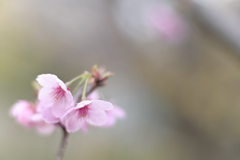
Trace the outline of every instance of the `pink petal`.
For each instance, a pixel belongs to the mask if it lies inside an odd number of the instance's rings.
[[[110,127],[114,125],[116,121],[116,118],[112,116],[111,117],[108,113],[107,116],[108,117],[106,123],[103,125],[106,127]]]
[[[68,89],[65,83],[61,80],[57,78],[56,80],[57,80],[59,87],[60,85],[62,89],[67,92],[68,90]]]
[[[38,102],[37,101],[36,108],[37,113],[38,112],[42,112],[45,107],[43,104],[44,103]]]
[[[31,127],[33,124],[31,120],[31,116],[34,114],[33,110],[29,109],[26,108],[22,113],[18,115],[17,120],[19,123],[28,127]]]
[[[54,90],[51,88],[43,87],[39,92],[39,93],[38,97],[41,102],[42,105],[46,107],[51,106],[52,106],[54,101],[53,100],[51,97],[51,95]]]
[[[15,117],[22,113],[27,106],[31,105],[31,103],[27,101],[23,100],[19,100],[21,101],[16,102],[12,107],[10,111],[11,116],[14,116]]]
[[[91,104],[89,104],[89,108],[93,110],[97,110],[95,109],[100,110],[111,110],[113,107],[112,103],[106,101],[100,100],[93,100]]]
[[[107,116],[105,112],[106,111],[96,110],[89,110],[88,113],[89,113],[89,117],[88,121],[90,124],[99,126],[104,124],[104,122],[105,124],[107,120]]]
[[[71,112],[70,112],[64,117],[62,122],[63,122],[66,127],[67,131],[70,132],[74,132],[80,129],[82,125],[82,121],[83,120],[79,119],[79,115],[77,110],[73,109],[71,109]]]
[[[35,113],[32,117],[31,115],[31,120],[34,122],[39,123],[37,122],[42,122],[43,121],[42,114],[38,113]]]
[[[85,132],[89,131],[88,130],[88,125],[85,119],[84,121],[83,119],[82,123],[81,130]]]
[[[37,126],[37,128],[38,132],[42,135],[48,135],[52,133],[54,131],[55,127],[55,126],[51,124],[44,123],[42,124]]]
[[[71,107],[71,104],[67,103],[67,101],[65,97],[62,97],[62,98],[55,100],[52,108],[52,112],[55,117],[62,117],[67,108]]]
[[[74,105],[72,104],[73,102],[73,97],[71,92],[69,91],[68,90],[65,94],[65,97],[68,105]]]
[[[90,95],[87,96],[87,99],[90,100],[99,100],[99,93],[97,91],[93,91]]]
[[[126,115],[125,111],[121,108],[115,105],[114,104],[114,108],[111,110],[106,112],[109,112],[113,114],[114,115],[119,118],[123,118],[127,116]]]
[[[58,84],[58,80],[59,80],[57,76],[52,74],[42,74],[38,76],[37,79],[36,79],[38,83],[44,87],[56,87]]]
[[[33,124],[31,120],[31,117],[34,113],[34,108],[32,103],[24,100],[21,100],[14,104],[10,111],[10,114],[15,117],[17,118],[17,122],[22,125],[29,127],[31,127]]]
[[[173,42],[177,42],[185,37],[187,31],[187,27],[183,19],[182,19],[170,8],[166,6],[161,6],[163,7],[158,7],[154,9],[152,9],[149,13],[148,18],[151,26],[155,28],[158,33],[167,39]]]
[[[126,115],[125,111],[119,107],[118,107],[115,105],[113,109],[108,111],[106,111],[107,115],[107,122],[105,124],[106,127],[109,127],[115,124],[116,120],[119,118],[124,118]]]
[[[77,109],[76,107],[69,107],[65,112],[63,116],[62,115],[62,119],[64,119],[64,117],[68,115],[68,114],[74,110],[78,110]]]
[[[57,118],[53,115],[52,111],[52,107],[48,107],[44,109],[42,113],[42,116],[43,120],[44,120],[49,123],[55,123],[59,122],[59,118]]]
[[[80,109],[78,108],[83,108],[83,107],[92,103],[92,101],[88,100],[85,100],[81,101],[81,102],[77,104],[75,108]]]

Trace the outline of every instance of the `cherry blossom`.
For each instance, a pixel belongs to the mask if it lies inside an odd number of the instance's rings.
[[[24,100],[19,100],[21,101],[16,102],[12,107],[10,111],[11,116],[16,117],[18,123],[22,125],[28,127],[32,127],[33,125],[33,121],[32,123],[31,116],[35,115],[34,114],[34,108],[32,103]]]
[[[42,74],[37,77],[37,81],[42,87],[39,93],[38,97],[42,106],[43,118],[48,122],[53,122],[51,123],[57,122],[57,119],[62,117],[67,109],[72,106],[73,101],[73,97],[70,91],[67,87],[65,83],[59,79],[56,75],[50,74]]]
[[[38,109],[37,109],[39,105],[38,104],[34,104],[28,101],[24,100],[21,100],[14,104],[10,111],[10,114],[14,117],[16,117],[18,123],[29,128],[35,127],[41,135],[42,134],[50,134],[54,130],[55,126],[52,124],[47,123],[44,121],[40,112],[38,112]]]

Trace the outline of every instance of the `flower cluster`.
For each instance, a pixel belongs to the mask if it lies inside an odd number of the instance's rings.
[[[113,125],[118,118],[124,118],[125,114],[124,110],[108,101],[100,100],[100,97],[97,91],[96,92],[97,87],[105,85],[105,81],[113,74],[110,72],[106,72],[102,69],[98,69],[96,65],[92,69],[91,73],[85,72],[79,76],[66,83],[59,79],[56,75],[50,74],[45,74],[39,75],[36,79],[35,87],[37,91],[37,97],[36,103],[32,103],[24,100],[19,101],[12,106],[11,111],[11,115],[17,119],[17,122],[24,126],[29,127],[36,127],[39,132],[44,134],[51,133],[55,127],[59,126],[63,127],[68,132],[74,132],[80,130],[86,131],[89,125],[98,126],[103,126],[108,127]],[[76,85],[72,92],[70,89],[74,83]]]

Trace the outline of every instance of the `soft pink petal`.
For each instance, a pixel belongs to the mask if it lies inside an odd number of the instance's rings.
[[[123,118],[126,117],[126,112],[121,108],[115,105],[114,104],[114,108],[111,110],[106,112],[109,112],[113,114],[114,115],[119,118]]]
[[[105,124],[106,128],[107,127],[113,126],[118,118],[124,118],[126,115],[125,111],[119,107],[115,105],[114,104],[114,108],[112,110],[106,111],[107,115],[107,122]]]
[[[65,112],[63,116],[62,115],[62,119],[64,119],[64,117],[68,115],[68,114],[74,110],[78,110],[77,109],[76,107],[69,107]]]
[[[70,112],[64,117],[62,122],[63,122],[66,127],[67,131],[70,132],[74,132],[80,129],[82,125],[82,120],[78,118],[80,118],[77,110],[73,110]]]
[[[106,111],[98,110],[89,110],[88,113],[89,113],[89,117],[88,121],[90,124],[99,126],[104,124],[104,122],[105,124],[107,120],[107,116],[105,112]]]
[[[90,103],[88,107],[93,110],[97,110],[95,109],[100,110],[111,110],[113,107],[112,103],[106,101],[100,100],[93,100],[91,104]]]
[[[61,97],[63,98],[60,98],[54,101],[53,107],[52,108],[52,112],[55,117],[59,117],[59,118],[63,116],[65,111],[66,111],[67,108],[71,107],[71,104],[67,103],[67,101],[65,97]]]
[[[41,74],[43,75],[39,75],[36,80],[37,80],[38,83],[44,87],[56,87],[58,84],[58,77],[56,75],[50,74]]]
[[[111,116],[108,114],[107,115],[107,120],[105,124],[103,125],[106,127],[110,127],[114,125],[116,121],[116,118]]]
[[[42,112],[44,108],[45,109],[47,107],[42,104],[44,103],[38,102],[37,101],[36,108],[37,113],[38,112]]]
[[[89,100],[85,100],[83,101],[82,101],[75,106],[75,108],[80,109],[78,108],[83,108],[83,107],[92,103],[93,102]]]
[[[73,97],[71,92],[70,91],[66,91],[64,97],[66,98],[66,102],[68,105],[72,105],[73,101]]]
[[[30,127],[34,124],[31,121],[31,117],[34,113],[34,108],[32,103],[24,100],[21,100],[14,104],[10,111],[10,114],[14,117],[16,117],[18,123],[25,126]]]
[[[91,100],[99,100],[99,93],[96,91],[94,91],[86,97],[88,98],[86,99]]]
[[[44,87],[39,91],[39,93],[38,97],[41,102],[43,106],[48,107],[48,106],[52,106],[54,102],[51,94],[55,91],[53,90],[55,89]]]
[[[53,132],[54,128],[55,130],[55,125],[53,124],[48,123],[44,121],[41,113],[38,113],[34,114],[31,118],[32,122],[34,122],[34,126],[36,127],[38,132],[42,135],[48,135]]]
[[[48,107],[44,109],[42,113],[42,116],[43,120],[44,120],[49,123],[55,123],[59,122],[59,118],[57,118],[53,115],[52,111],[52,107]]]
[[[67,92],[68,90],[68,89],[65,83],[61,80],[57,78],[56,81],[58,82],[58,86],[59,84],[63,90]]]
[[[55,127],[55,126],[51,124],[44,123],[42,124],[37,126],[37,131],[42,135],[48,135],[52,133],[54,131]]]
[[[87,132],[88,130],[88,125],[85,119],[84,121],[83,119],[81,129],[83,132]]]
[[[169,40],[173,42],[177,42],[185,37],[187,29],[187,27],[183,20],[170,8],[166,6],[162,6],[161,8],[160,6],[156,8],[151,10],[147,16],[151,26],[156,29],[157,32],[164,37]]]
[[[27,101],[23,100],[19,100],[21,101],[16,102],[12,107],[10,110],[10,114],[15,117],[19,115],[21,112],[22,114],[22,112],[27,106],[31,105],[31,103]]]
[[[31,116],[31,120],[34,122],[39,123],[37,122],[42,122],[43,121],[42,114],[38,113],[35,113],[35,114]]]
[[[23,126],[31,127],[33,124],[31,120],[31,116],[34,114],[33,110],[29,109],[26,108],[23,112],[18,115],[17,120],[20,124],[25,125]]]

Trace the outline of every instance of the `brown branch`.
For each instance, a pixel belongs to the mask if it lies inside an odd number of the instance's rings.
[[[61,128],[63,132],[63,136],[61,142],[61,143],[57,157],[57,160],[62,160],[64,153],[67,143],[67,139],[69,134],[66,130],[66,128],[60,123],[57,124],[61,127]]]

